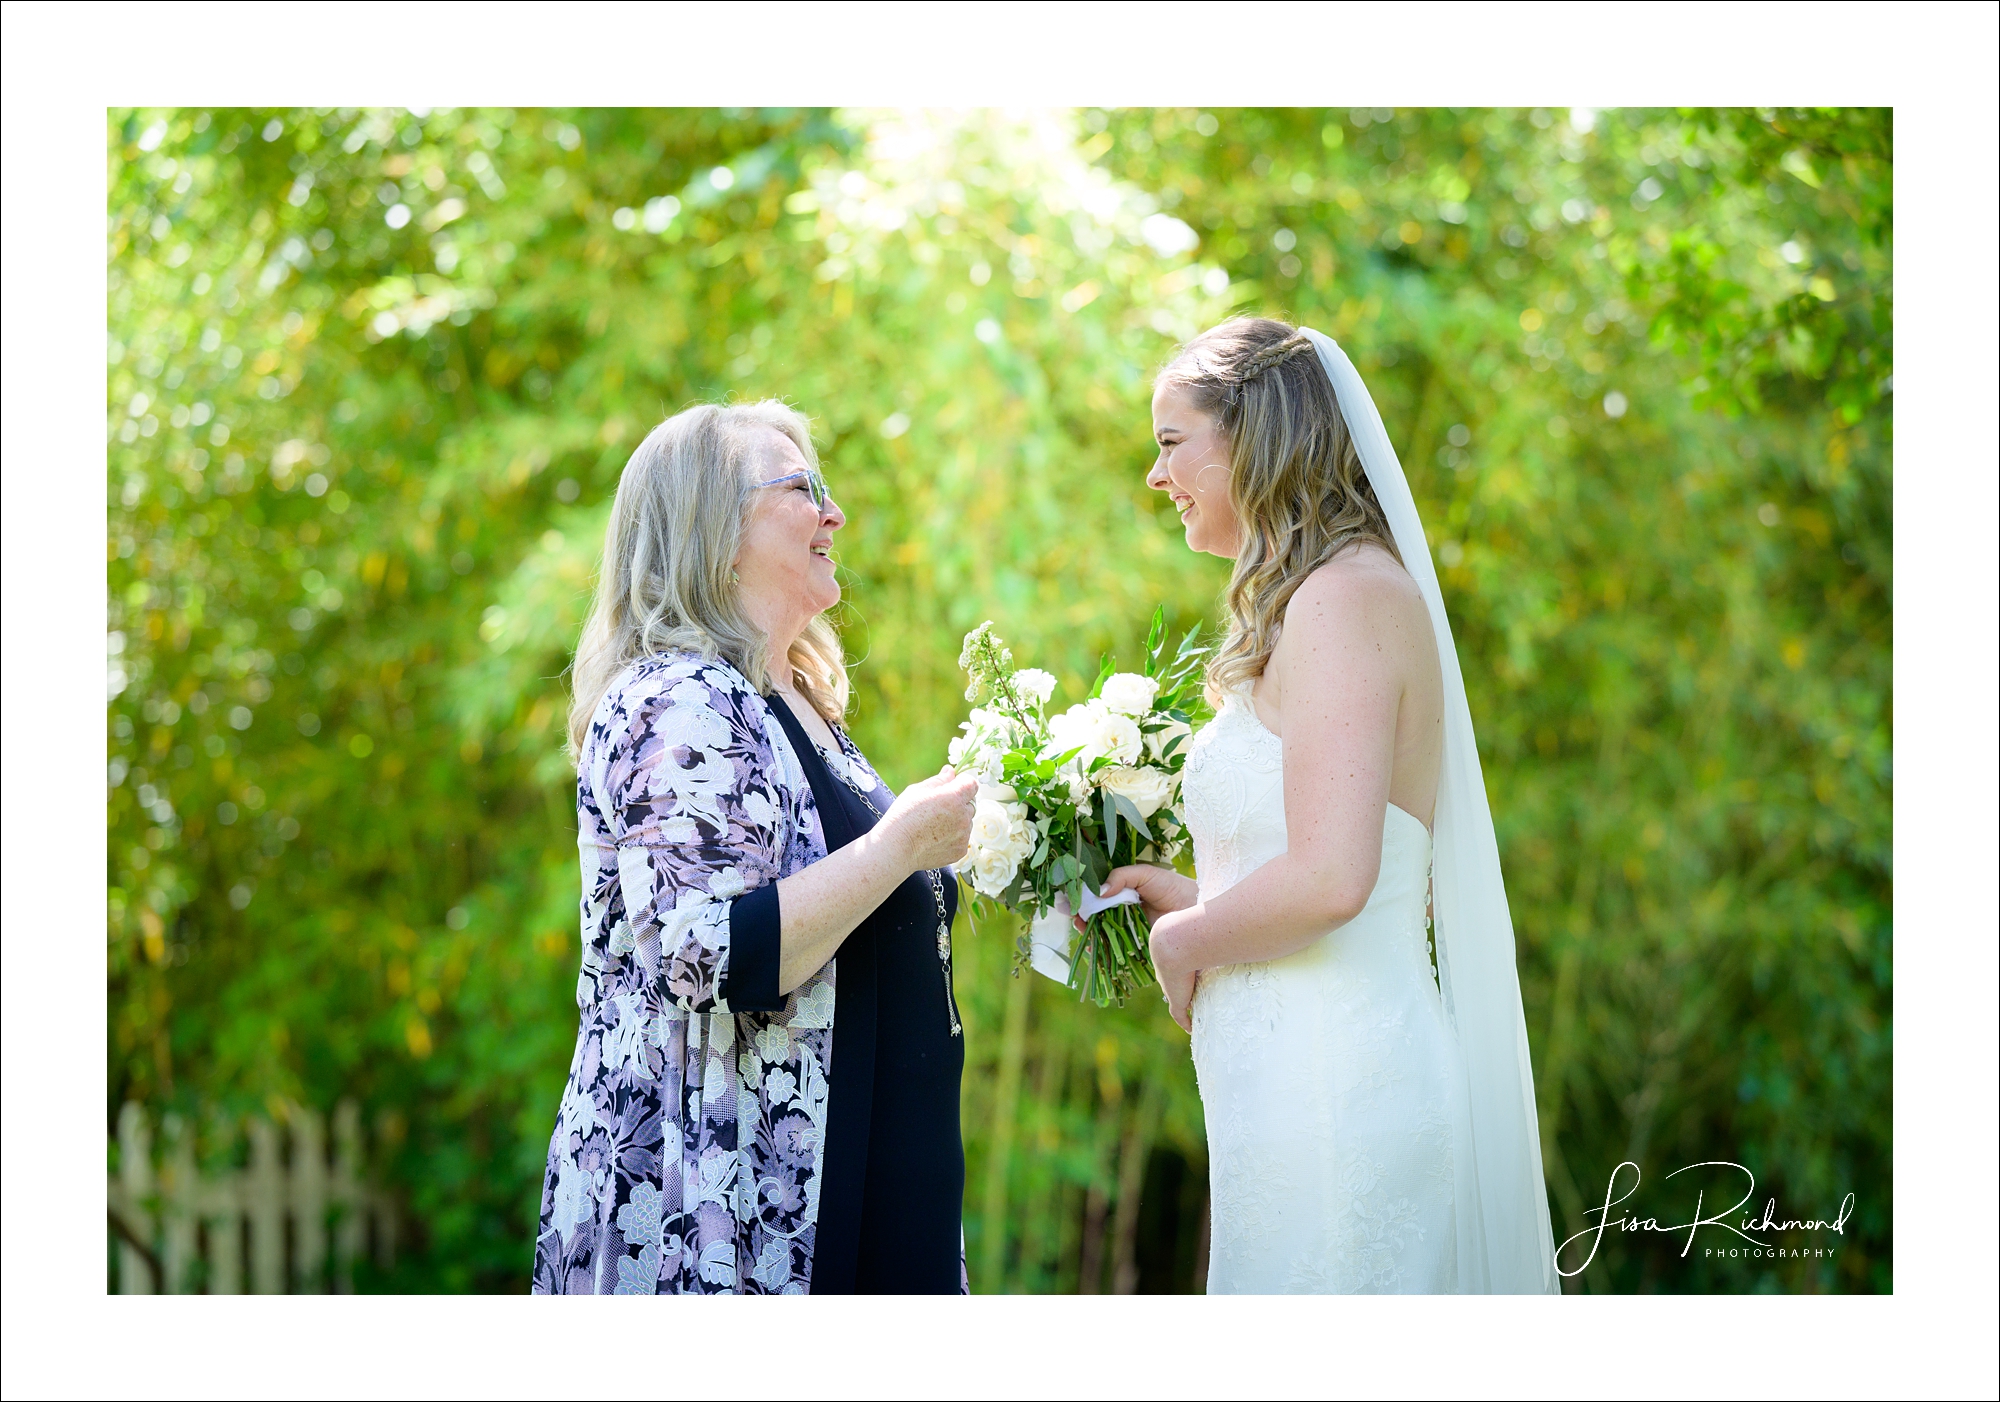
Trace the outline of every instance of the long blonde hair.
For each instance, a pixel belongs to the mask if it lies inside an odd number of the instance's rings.
[[[765,695],[771,690],[767,638],[743,613],[732,567],[742,540],[750,475],[763,455],[760,430],[778,431],[792,441],[810,466],[819,466],[806,419],[781,401],[765,400],[741,405],[697,405],[658,424],[634,451],[623,470],[609,519],[594,600],[577,647],[572,675],[573,698],[568,727],[572,753],[580,753],[592,716],[613,681],[632,661],[661,652],[688,651],[729,662]],[[838,635],[824,617],[815,617],[792,645],[787,661],[803,694],[829,723],[838,722],[849,702],[850,684]]]
[[[1286,606],[1299,584],[1341,551],[1359,541],[1373,542],[1402,563],[1389,527],[1353,445],[1330,380],[1308,336],[1276,319],[1241,317],[1223,322],[1188,342],[1158,378],[1187,390],[1195,408],[1215,418],[1230,443],[1229,497],[1243,534],[1225,597],[1230,618],[1227,635],[1206,670],[1212,696],[1261,676],[1272,654]]]

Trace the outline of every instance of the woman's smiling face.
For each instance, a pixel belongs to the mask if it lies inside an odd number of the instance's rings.
[[[1214,417],[1196,408],[1187,387],[1163,380],[1156,388],[1152,403],[1153,430],[1159,456],[1146,479],[1147,485],[1169,495],[1184,524],[1186,543],[1190,549],[1233,559],[1239,550],[1240,526],[1229,497],[1231,444]]]
[[[796,445],[780,432],[768,433],[769,451],[759,454],[749,485],[751,490],[742,541],[735,564],[745,600],[766,629],[784,629],[796,621],[797,627],[840,602],[840,589],[830,555],[833,533],[846,523],[838,504],[829,496],[822,507],[815,505],[804,479],[764,488],[756,484],[806,472],[808,466]]]

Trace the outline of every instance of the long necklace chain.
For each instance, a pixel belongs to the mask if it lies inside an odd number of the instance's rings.
[[[949,1018],[951,1036],[960,1037],[962,1030],[953,990],[950,931],[941,873],[935,869],[925,869],[922,874],[927,878],[936,914],[936,949],[941,966]],[[851,763],[843,747],[839,757],[839,776],[848,787],[878,819],[883,815],[870,795],[853,779]]]

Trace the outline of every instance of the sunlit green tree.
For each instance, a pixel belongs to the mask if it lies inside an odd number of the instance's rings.
[[[1149,376],[1176,341],[1234,308],[1293,314],[1340,337],[1371,380],[1425,511],[1467,668],[1513,894],[1556,1218],[1576,1230],[1614,1163],[1736,1155],[1801,1208],[1859,1194],[1856,1230],[1835,1264],[1747,1278],[1631,1249],[1583,1278],[1594,1289],[1887,1288],[1889,1277],[1889,127],[1886,113],[1097,112],[999,116],[786,111],[117,111],[110,128],[110,1097],[229,1112],[356,1094],[389,1130],[388,1174],[420,1235],[394,1284],[407,1289],[519,1288],[526,1276],[539,1174],[575,1026],[574,781],[560,747],[565,668],[619,467],[650,424],[696,398],[782,394],[811,415],[844,508],[842,628],[856,665],[855,734],[897,783],[934,769],[961,714],[958,635],[984,618],[1076,688],[1106,648],[1132,652],[1156,601],[1185,625],[1213,616],[1223,565],[1190,555],[1147,490]],[[959,930],[967,1033],[968,1240],[976,1290],[1191,1289],[1203,1247],[1203,1138],[1185,1039],[1153,1004],[1102,1015],[1007,969],[1012,929]]]

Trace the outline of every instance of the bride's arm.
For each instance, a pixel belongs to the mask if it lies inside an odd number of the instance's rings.
[[[1185,1026],[1196,975],[1203,968],[1284,958],[1354,918],[1367,902],[1379,874],[1384,815],[1389,793],[1398,713],[1405,682],[1402,664],[1410,614],[1400,583],[1380,570],[1343,560],[1323,568],[1301,585],[1287,607],[1282,637],[1270,663],[1280,699],[1288,850],[1216,898],[1161,917],[1152,928],[1151,952],[1175,1018]]]

